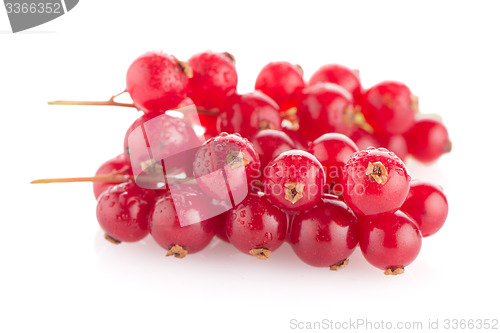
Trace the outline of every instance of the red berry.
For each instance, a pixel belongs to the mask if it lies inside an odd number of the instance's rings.
[[[130,166],[127,161],[125,154],[122,153],[114,158],[107,161],[100,166],[96,172],[95,176],[107,175],[111,174],[122,175],[130,175],[131,173]],[[99,182],[93,182],[93,189],[96,200],[100,195],[100,194],[109,188],[111,186],[119,183]]]
[[[188,253],[192,254],[200,251],[206,247],[210,242],[215,234],[216,228],[220,221],[222,210],[213,205],[212,199],[206,197],[203,193],[192,186],[184,185],[182,187],[168,194],[159,196],[151,212],[149,224],[151,234],[156,242],[162,247],[168,250],[167,256],[173,255],[178,258],[184,258]]]
[[[408,145],[406,139],[403,135],[391,135],[389,136],[379,136],[380,146],[385,148],[395,153],[400,159],[404,161],[408,154]]]
[[[228,53],[216,53],[208,51],[193,56],[188,60],[193,72],[193,76],[189,81],[190,92],[189,94],[196,106],[205,109],[221,109],[226,97],[236,92],[237,82],[237,75],[234,63],[234,59],[232,55]]]
[[[352,254],[358,242],[359,233],[358,220],[344,202],[334,199],[330,196],[325,196],[319,204],[313,208],[294,217],[291,227],[290,236],[290,243],[294,251],[301,260],[310,265],[321,267],[329,267],[333,270],[337,270],[344,267],[348,262],[347,258]]]
[[[388,81],[377,84],[365,92],[364,103],[362,110],[366,120],[374,129],[376,133],[383,134],[402,134],[411,128],[415,121],[415,113],[418,112],[418,100],[411,92],[409,88],[405,85],[397,82]]]
[[[347,90],[337,85],[330,83],[319,83],[311,87],[306,88],[303,92],[303,97],[297,111],[297,115],[299,122],[299,133],[311,142],[324,133],[336,132],[350,136],[354,129],[354,112],[352,96]]]
[[[256,151],[259,155],[262,170],[270,161],[283,152],[295,149],[295,144],[291,138],[288,135],[281,131],[269,129],[263,130],[256,134],[252,141],[253,144]]]
[[[308,83],[308,86],[312,86],[318,83],[323,82],[328,82],[336,84],[344,88],[353,95],[354,101],[359,101],[361,98],[361,85],[358,72],[350,69],[344,66],[336,64],[328,64],[319,68],[311,77]]]
[[[272,251],[277,250],[284,242],[287,230],[287,217],[283,212],[269,202],[266,198],[258,194],[250,193],[245,200],[227,213],[225,223],[227,236],[231,244],[244,253],[248,253],[259,259],[268,259]]]
[[[363,215],[374,215],[394,212],[399,209],[405,200],[409,191],[410,185],[410,177],[404,164],[395,154],[383,148],[371,148],[354,153],[346,164],[343,171],[343,183],[344,189],[343,196],[346,202],[354,212]]]
[[[451,147],[452,147],[446,127],[440,121],[433,119],[423,119],[416,122],[406,135],[409,153],[418,160],[425,163],[430,163],[435,161],[442,155],[451,151]]]
[[[256,80],[255,89],[261,91],[275,100],[281,110],[285,111],[293,107],[296,107],[300,99],[301,92],[305,85],[303,78],[303,72],[300,66],[291,64],[287,62],[272,62],[263,67]]]
[[[422,236],[416,224],[411,219],[401,212],[397,210],[395,213],[366,218],[361,225],[359,243],[362,253],[369,263],[378,268],[384,270],[386,275],[395,275],[403,273],[405,267],[415,260],[420,250],[422,241]]]
[[[324,189],[325,181],[325,172],[320,162],[312,154],[298,150],[290,150],[279,155],[268,164],[264,171],[263,183],[265,192],[268,196],[271,202],[280,208],[293,211],[297,211],[310,208],[317,204],[321,198]]]
[[[260,162],[259,157],[252,145],[247,139],[243,138],[238,134],[232,134],[222,133],[217,136],[207,141],[197,151],[193,163],[196,180],[201,189],[209,196],[223,201],[227,203],[233,201],[235,205],[239,203],[244,199],[248,193],[248,189],[254,179],[259,177]]]
[[[344,166],[351,156],[353,154],[358,151],[358,148],[354,142],[345,135],[336,133],[327,133],[315,140],[311,145],[309,152],[315,156],[324,167],[326,175],[326,183],[330,191],[336,194],[340,194],[342,191],[342,172]]]
[[[217,120],[217,128],[219,132],[238,133],[245,137],[249,138],[253,136],[261,130],[266,129],[281,129],[281,118],[278,105],[269,97],[257,91],[248,94],[231,96],[226,105],[221,111]]]
[[[303,137],[299,131],[291,129],[285,127],[281,130],[290,137],[294,143],[295,148],[301,150],[307,151],[308,150],[309,142],[306,138]]]
[[[150,202],[152,198],[151,192],[140,188],[132,182],[128,182],[117,185],[111,186],[98,197],[96,213],[99,224],[106,234],[106,238],[112,242],[117,243],[122,242],[134,242],[143,239],[148,233],[148,218],[151,206]]]
[[[416,181],[411,183],[410,191],[406,200],[401,208],[401,210],[414,220],[418,225],[423,236],[424,237],[430,236],[436,233],[443,225],[446,219],[448,212],[448,203],[445,195],[440,187],[424,182]]]
[[[184,63],[180,62],[173,56],[160,52],[148,52],[135,60],[130,66],[127,73],[127,89],[135,105],[146,113],[151,112],[160,112],[175,108],[187,96],[188,86],[188,78],[191,74],[190,68]]]
[[[377,147],[375,148],[381,147],[381,144],[378,138],[364,129],[359,127],[357,127],[354,131],[352,135],[350,137],[356,144],[359,149],[360,150],[364,150],[370,147]]]
[[[137,182],[143,187],[147,187],[147,183],[164,182],[164,167],[168,174],[172,174],[171,170],[176,169],[178,174],[183,171],[188,175],[192,174],[192,156],[195,149],[202,145],[202,140],[196,135],[191,125],[183,119],[171,116],[167,113],[157,113],[155,114],[146,114],[136,120],[130,127],[125,135],[124,146],[125,154],[130,163]],[[143,182],[136,178],[141,175],[150,177],[145,178]]]

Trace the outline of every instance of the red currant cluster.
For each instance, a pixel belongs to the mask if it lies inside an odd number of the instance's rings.
[[[432,162],[451,149],[447,131],[439,120],[421,117],[418,113],[417,99],[403,83],[383,82],[365,91],[361,86],[358,72],[339,65],[324,65],[305,83],[301,67],[285,62],[267,64],[258,75],[254,93],[240,94],[236,93],[237,77],[233,56],[228,53],[205,52],[195,55],[186,63],[162,52],[148,52],[134,61],[127,72],[127,89],[136,107],[145,113],[131,125],[125,136],[124,153],[103,164],[92,178],[97,205],[97,218],[108,239],[114,243],[138,241],[149,235],[171,255],[181,258],[204,249],[215,235],[243,252],[265,260],[286,241],[290,244],[298,257],[308,264],[337,270],[344,267],[358,243],[367,261],[391,275],[399,274],[418,256],[423,237],[432,235],[442,227],[448,212],[448,204],[441,188],[427,183],[412,181],[402,160],[409,154],[423,162]],[[112,100],[100,104],[129,106]],[[184,107],[191,105],[197,112],[183,112]],[[196,131],[202,127],[204,136]]]

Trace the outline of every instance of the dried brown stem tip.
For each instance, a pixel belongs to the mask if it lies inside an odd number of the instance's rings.
[[[166,255],[167,256],[174,256],[177,258],[181,259],[185,257],[188,253],[188,251],[183,247],[179,245],[175,245],[171,247],[170,247]]]
[[[377,162],[373,163],[369,162],[368,166],[365,173],[369,176],[371,181],[375,181],[379,184],[384,185],[388,180],[388,172],[386,168],[381,162]]]
[[[188,78],[192,78],[193,76],[193,71],[191,67],[187,62],[179,61],[178,60],[178,65],[184,73]]]
[[[112,237],[107,234],[105,234],[105,239],[112,243],[112,244],[116,244],[117,245],[121,243],[122,242]]]
[[[384,273],[386,275],[399,275],[404,273],[404,268],[402,267],[394,267],[390,268],[387,268]]]
[[[338,263],[330,266],[330,270],[335,271],[337,271],[344,268],[348,265],[349,261],[349,259],[344,259],[346,260],[341,261]]]
[[[267,260],[271,254],[271,250],[270,250],[265,247],[257,247],[250,250],[249,253],[256,258],[262,260]]]
[[[301,183],[291,182],[285,184],[285,199],[289,201],[293,204],[294,204],[303,197],[303,193],[305,185]]]
[[[418,96],[411,94],[410,97],[411,108],[414,112],[415,113],[419,113],[419,100]]]
[[[226,157],[226,163],[232,167],[234,169],[249,164],[249,160],[247,160],[244,156],[243,152],[239,151],[230,151]]]
[[[223,53],[234,65],[235,61],[235,58],[231,53],[227,52],[223,52]]]

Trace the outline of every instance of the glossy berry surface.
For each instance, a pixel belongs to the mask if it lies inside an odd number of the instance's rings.
[[[397,212],[376,217],[367,218],[361,225],[359,243],[363,255],[369,263],[378,268],[384,270],[387,275],[393,275],[402,273],[405,267],[415,260],[420,250],[422,242],[422,236],[416,224],[410,218],[398,210]]]
[[[135,60],[129,67],[126,78],[127,90],[131,97],[137,107],[147,113],[152,112],[160,112],[175,108],[187,95],[188,89],[188,75],[190,75],[190,69],[183,63],[178,61],[174,56],[159,52],[148,52]]]
[[[350,137],[355,143],[359,149],[360,150],[364,150],[370,147],[374,147],[375,148],[381,147],[381,144],[379,140],[374,134],[369,132],[364,129],[358,127]]]
[[[192,174],[192,151],[202,144],[201,138],[197,136],[192,127],[188,122],[181,118],[171,116],[167,113],[158,113],[154,114],[146,114],[136,120],[129,128],[125,136],[124,145],[125,156],[129,160],[134,175],[137,177],[141,175],[150,176],[149,181],[156,182],[164,181],[164,167],[168,174],[175,172],[184,172],[189,175]]]
[[[252,142],[256,151],[259,155],[259,157],[261,164],[261,169],[268,165],[269,162],[277,156],[282,153],[296,148],[295,144],[291,138],[285,133],[281,131],[268,129],[269,130],[263,130],[256,134],[252,140]]]
[[[279,155],[268,164],[264,171],[263,183],[264,191],[272,203],[282,209],[296,211],[311,208],[320,201],[324,189],[325,181],[325,172],[320,162],[311,154],[307,152],[298,150],[290,150]]]
[[[107,161],[100,166],[96,172],[95,176],[112,175],[130,175],[131,173],[130,167],[128,162],[124,154],[120,154],[114,158]],[[109,188],[111,186],[116,185],[119,183],[101,182],[93,182],[93,189],[96,200],[100,195],[100,194]]]
[[[343,173],[343,197],[345,201],[355,213],[363,215],[377,215],[377,214],[394,212],[399,209],[405,200],[409,191],[411,179],[403,162],[393,153],[383,148],[370,148],[357,152],[349,159],[344,168]]]
[[[236,92],[237,82],[237,73],[235,68],[234,59],[229,53],[216,53],[208,51],[193,56],[187,61],[193,72],[193,76],[189,81],[189,95],[197,107],[205,109],[220,109],[226,97]]]
[[[140,188],[132,182],[127,182],[110,187],[98,197],[96,213],[98,222],[106,234],[108,240],[115,242],[134,242],[143,239],[148,233],[148,217],[150,212],[152,195],[150,191],[146,190]]]
[[[411,128],[415,121],[415,115],[418,111],[418,101],[407,86],[399,82],[387,81],[378,84],[367,90],[364,96],[364,103],[362,110],[366,120],[374,129],[376,133],[383,134],[402,134]]]
[[[285,62],[272,62],[263,67],[263,68],[258,75],[255,85],[255,89],[261,91],[273,99],[279,106],[279,107],[283,112],[293,107],[296,107],[300,99],[302,90],[305,86],[303,78],[303,72],[300,66]]]
[[[407,140],[409,153],[418,160],[425,163],[432,163],[444,154],[450,152],[452,147],[446,127],[439,120],[431,119],[421,119],[415,123],[413,127],[405,135]]]
[[[336,84],[344,88],[353,95],[354,101],[359,101],[361,98],[361,85],[358,73],[344,66],[337,64],[328,64],[319,68],[311,77],[308,83],[308,86],[312,86],[318,83],[323,82],[328,82]]]
[[[341,133],[349,136],[354,131],[354,112],[352,95],[345,89],[337,85],[330,83],[319,83],[303,90],[303,97],[298,107],[297,114],[299,122],[299,133],[309,141],[313,141],[321,135],[326,133],[335,132]]]
[[[379,136],[380,147],[383,147],[395,153],[400,159],[404,161],[408,155],[408,145],[405,136],[401,135],[391,135],[389,136]]]
[[[267,259],[271,253],[279,248],[283,243],[285,239],[287,230],[287,218],[284,212],[283,212],[273,205],[261,194],[250,193],[244,201],[228,212],[226,214],[225,226],[227,236],[231,244],[244,253],[250,254],[259,259]]]
[[[294,251],[301,260],[310,265],[321,267],[331,267],[334,271],[346,264],[346,260],[352,253],[358,243],[359,231],[358,220],[345,203],[330,196],[325,196],[317,206],[294,217],[290,231],[290,243]]]
[[[254,179],[259,177],[260,164],[259,157],[253,146],[247,139],[243,138],[238,134],[232,134],[222,133],[217,136],[207,141],[197,150],[193,163],[194,173],[197,183],[204,192],[211,197],[228,202],[240,203],[248,193],[248,189]]]
[[[159,196],[151,212],[149,223],[150,232],[155,241],[162,247],[168,251],[167,255],[173,255],[178,258],[183,258],[188,254],[192,254],[200,251],[208,245],[214,236],[221,217],[220,210],[215,210],[213,203],[206,195],[192,186],[187,186],[171,193]]]
[[[411,183],[410,191],[406,200],[401,208],[401,210],[414,220],[418,225],[423,237],[431,236],[441,229],[445,222],[448,214],[448,201],[441,188],[435,185],[429,183],[418,181],[416,181]]]
[[[312,142],[309,152],[316,157],[325,169],[326,177],[326,185],[332,193],[342,192],[343,167],[354,153],[358,151],[358,148],[352,140],[343,134],[333,133],[327,133]]]
[[[261,130],[266,129],[281,129],[281,118],[279,108],[277,104],[272,99],[260,92],[256,91],[251,93],[240,95],[234,95],[228,99],[225,106],[221,111],[217,120],[217,128],[219,132],[238,133],[245,137],[250,138],[256,134]]]

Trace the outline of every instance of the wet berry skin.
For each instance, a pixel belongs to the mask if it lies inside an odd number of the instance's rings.
[[[189,95],[197,107],[208,110],[213,109],[221,109],[226,97],[235,94],[238,80],[233,57],[228,53],[216,53],[208,51],[191,56],[188,62],[193,72],[193,76],[189,81]]]
[[[244,253],[250,254],[259,259],[267,259],[272,251],[274,251],[282,245],[285,239],[287,230],[287,219],[286,214],[270,203],[262,193],[257,193],[251,192],[246,199],[230,211],[226,213],[225,227],[227,236],[231,244]]]
[[[113,241],[122,242],[134,242],[143,239],[148,233],[148,218],[151,207],[152,195],[151,191],[142,189],[132,182],[121,183],[110,187],[98,197],[96,213],[98,222],[104,231]]]
[[[261,130],[268,129],[280,130],[282,121],[278,105],[272,99],[257,90],[256,92],[240,95],[234,95],[230,98],[228,98],[217,119],[217,129],[219,132],[238,133],[247,138],[251,138]]]
[[[404,133],[410,129],[415,122],[415,114],[418,110],[417,100],[408,87],[402,83],[390,81],[386,81],[378,84],[367,90],[364,96],[364,103],[362,109],[364,115],[367,122],[372,126],[376,133],[383,135],[391,135]]]
[[[342,188],[336,188],[342,186],[343,170],[342,172],[344,166],[351,156],[353,154],[358,151],[358,148],[352,140],[343,134],[335,133],[327,133],[315,140],[311,145],[309,152],[315,156],[324,167],[326,175],[326,183],[330,190],[334,192],[342,192]]]
[[[164,113],[146,114],[137,119],[128,129],[124,141],[124,149],[125,155],[131,166],[134,176],[144,175],[151,176],[150,179],[154,178],[158,181],[164,180],[164,166],[167,173],[171,174],[170,170],[184,171],[187,175],[192,175],[192,156],[189,152],[202,145],[201,138],[197,136],[192,127],[188,122],[183,119],[171,116],[168,112]],[[146,187],[145,183],[140,185]]]
[[[382,146],[378,138],[372,133],[370,133],[364,129],[357,127],[354,131],[350,138],[355,142],[357,146],[360,150],[364,150],[370,147],[374,147],[377,148]]]
[[[215,137],[208,140],[199,148],[194,157],[193,168],[197,183],[204,192],[210,197],[227,202],[233,200],[235,204],[240,203],[246,196],[253,180],[260,176],[260,164],[259,157],[253,146],[246,138],[242,138],[239,134],[229,134],[224,132]]]
[[[405,134],[408,145],[408,150],[410,154],[418,160],[425,163],[431,163],[435,161],[444,154],[450,152],[452,147],[446,127],[439,120],[428,118],[430,119],[424,119],[418,120],[410,130]]]
[[[341,263],[351,255],[358,243],[359,233],[359,227],[357,218],[351,211],[344,202],[336,199],[332,196],[324,196],[319,204],[311,209],[301,213],[294,217],[290,230],[290,243],[294,251],[301,260],[310,265],[320,267],[327,267]]]
[[[394,212],[400,208],[405,200],[409,191],[411,179],[403,162],[393,153],[384,148],[370,148],[354,153],[344,167],[343,172],[343,197],[345,201],[356,214],[367,215],[374,215]]]
[[[269,129],[261,131],[254,136],[252,142],[256,151],[259,155],[259,157],[261,164],[261,169],[268,165],[269,162],[281,153],[287,151],[291,150],[296,148],[295,144],[291,138],[285,133],[281,131]]]
[[[415,260],[420,250],[422,242],[422,236],[416,224],[410,218],[400,211],[397,212],[378,216],[365,218],[360,227],[360,234],[359,243],[361,251],[368,262],[379,269],[386,270],[386,274],[400,274],[394,269],[405,267]]]
[[[174,56],[166,54],[162,52],[148,52],[136,59],[130,66],[128,70],[126,79],[127,85],[127,90],[136,106],[147,113],[164,111],[175,108],[187,95],[188,89],[188,78],[187,71],[183,64],[177,60]]]
[[[344,134],[350,136],[354,130],[354,112],[352,95],[345,89],[335,84],[329,83],[319,83],[313,86],[305,88],[303,92],[303,96],[297,110],[297,115],[299,122],[299,134],[311,142],[323,134],[333,132]]]
[[[255,89],[261,91],[273,99],[279,106],[279,107],[283,112],[293,107],[296,107],[300,99],[302,90],[305,86],[302,69],[299,66],[291,64],[287,62],[272,62],[263,67],[256,80]]]
[[[100,166],[96,172],[95,176],[99,176],[111,174],[122,175],[131,175],[130,167],[125,155],[122,153],[114,158],[107,161]],[[119,183],[99,182],[93,182],[93,189],[96,200],[100,195],[100,194],[110,187]]]
[[[448,204],[447,199],[440,187],[426,182],[418,181],[413,181],[410,187],[410,191],[406,200],[401,208],[401,210],[415,221],[422,233],[423,237],[427,237],[432,235],[439,231],[445,222],[448,212]]]
[[[352,94],[355,101],[361,100],[361,89],[362,89],[358,73],[344,66],[337,64],[328,64],[319,68],[311,77],[308,83],[308,86],[312,86],[317,83],[324,82],[328,82],[336,84],[343,87]]]
[[[317,204],[320,200],[324,189],[325,181],[325,172],[320,162],[311,154],[307,152],[298,150],[291,150],[286,152],[282,153],[272,160],[264,170],[264,174],[263,181],[264,191],[272,203],[282,209],[294,211],[298,211],[310,208]]]
[[[188,254],[192,254],[200,251],[206,247],[215,235],[217,225],[220,223],[220,218],[224,215],[218,214],[223,210],[214,208],[211,199],[193,186],[188,186],[187,188],[172,192],[171,194],[165,194],[158,197],[150,216],[149,223],[150,232],[154,239],[160,246],[169,251],[168,255],[173,255],[176,257],[181,258]]]

